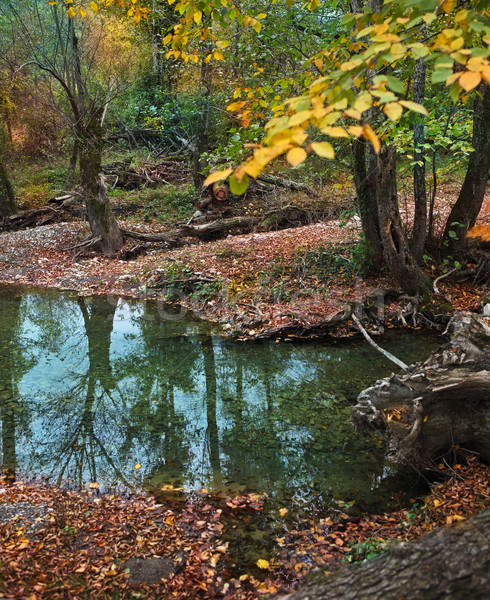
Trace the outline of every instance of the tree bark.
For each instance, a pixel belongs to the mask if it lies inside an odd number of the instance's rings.
[[[376,171],[368,173],[366,151],[370,151],[365,140],[357,139],[353,141],[353,170],[359,214],[361,220],[364,237],[367,246],[369,250],[369,254],[366,267],[368,272],[376,272],[381,267],[383,254],[380,233],[376,197],[376,185],[373,186],[373,177]],[[371,162],[371,167],[377,168]]]
[[[203,163],[202,156],[208,150],[209,142],[210,117],[211,109],[212,79],[212,66],[211,62],[206,63],[203,58],[201,62],[201,68],[200,81],[202,101],[200,110],[200,114],[193,152],[193,166],[192,171],[194,187],[197,191],[201,191],[203,182],[205,177],[203,171],[206,165]],[[207,45],[203,43],[202,47],[203,51]]]
[[[422,264],[425,245],[427,234],[427,200],[425,176],[425,152],[423,146],[425,142],[424,119],[422,115],[416,115],[416,120],[413,126],[414,146],[414,200],[415,204],[414,217],[414,222],[412,230],[411,249],[415,259],[418,264]],[[422,57],[415,62],[413,100],[419,104],[423,104],[425,96],[426,63]]]
[[[380,233],[383,246],[384,259],[388,268],[402,289],[410,295],[424,294],[432,291],[432,283],[430,279],[420,268],[410,250],[399,212],[396,182],[395,148],[384,146],[378,155],[377,205],[380,225]]]
[[[474,226],[482,205],[487,186],[490,167],[490,85],[482,84],[478,90],[478,94],[475,99],[474,110],[472,145],[474,149],[470,156],[466,174],[459,196],[448,218],[444,233],[444,238],[450,251],[465,245],[465,237],[469,229]]]
[[[106,256],[113,256],[120,250],[123,244],[123,236],[110,207],[102,169],[102,134],[101,127],[96,123],[77,132],[80,140],[80,170],[83,193],[90,228],[94,238],[100,238],[99,247]]]
[[[472,518],[451,527],[443,527],[423,536],[418,540],[410,543],[404,542],[395,545],[386,553],[376,558],[342,568],[328,579],[324,574],[311,575],[308,583],[290,595],[276,598],[280,600],[398,600],[404,599],[417,600],[487,600],[490,587],[490,510],[486,510]]]
[[[75,137],[72,147],[72,151],[68,168],[66,183],[66,190],[73,190],[75,182],[76,166],[79,158],[80,148],[80,144],[78,138]]]
[[[451,320],[448,330],[452,334],[450,343],[436,350],[426,362],[411,368],[407,374],[402,376],[394,375],[361,392],[352,414],[352,420],[359,429],[372,432],[373,428],[380,430],[387,438],[389,459],[402,464],[408,462],[423,468],[443,453],[452,452],[456,443],[479,453],[484,460],[490,460],[490,326],[472,313],[460,313]]]
[[[7,171],[1,156],[0,157],[0,216],[5,217],[10,216],[17,213],[17,209],[14,190]]]

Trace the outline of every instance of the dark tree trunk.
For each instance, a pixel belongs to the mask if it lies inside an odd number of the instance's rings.
[[[194,187],[200,192],[204,178],[203,171],[206,165],[203,163],[202,156],[208,150],[209,142],[210,117],[212,85],[212,68],[211,63],[205,63],[203,59],[201,66],[201,94],[202,96],[200,113],[193,154],[193,166],[192,171]]]
[[[452,452],[455,445],[459,444],[480,454],[483,459],[490,460],[490,327],[481,319],[470,313],[460,313],[453,318],[447,330],[452,333],[450,343],[436,350],[426,362],[411,369],[403,376],[394,375],[361,392],[351,417],[357,427],[371,434],[374,428],[382,431],[387,436],[389,459],[402,464],[409,462],[423,468],[445,452]]]
[[[108,199],[102,168],[102,147],[103,143],[102,120],[104,107],[91,111],[87,111],[86,87],[83,80],[78,39],[72,22],[70,22],[73,77],[75,84],[75,94],[70,95],[75,122],[74,127],[75,138],[79,144],[79,160],[81,181],[88,220],[93,237],[98,240],[98,244],[104,255],[113,256],[120,250],[123,244],[122,234],[112,212]]]
[[[490,86],[484,83],[480,88],[474,104],[473,131],[472,145],[474,149],[470,156],[466,174],[459,196],[449,216],[444,233],[444,238],[448,243],[450,250],[460,247],[465,243],[465,237],[468,231],[475,223],[481,209],[487,185],[490,168]]]
[[[216,362],[213,341],[210,336],[201,336],[201,344],[203,352],[204,371],[206,386],[206,405],[207,427],[206,434],[209,450],[210,465],[212,469],[214,483],[220,485],[222,480],[220,456],[220,451],[219,432],[217,422],[217,391]]]
[[[373,186],[373,176],[375,173],[368,172],[366,161],[366,150],[370,151],[370,147],[365,140],[357,139],[353,141],[353,170],[359,214],[366,244],[369,249],[367,271],[374,272],[378,270],[382,263],[382,245],[380,236],[376,197],[376,185]]]
[[[123,237],[110,206],[101,166],[102,156],[102,133],[101,128],[98,124],[94,124],[85,129],[77,132],[80,140],[80,172],[84,198],[88,219],[93,237],[100,240],[99,245],[104,255],[113,256],[120,250],[123,244]]]
[[[71,153],[66,182],[66,190],[73,190],[75,182],[76,166],[79,159],[80,149],[80,145],[79,141],[77,137],[74,138],[72,149],[72,153]]]
[[[6,217],[17,213],[17,208],[15,200],[15,193],[2,158],[0,156],[0,216]]]
[[[412,295],[422,294],[432,291],[432,283],[430,279],[420,268],[410,250],[399,212],[396,182],[396,153],[394,147],[383,146],[378,156],[378,172],[377,199],[381,238],[383,246],[384,259],[389,270],[403,290]]]
[[[424,119],[422,115],[416,115],[416,120],[413,126],[414,144],[414,199],[415,203],[414,220],[412,232],[411,247],[414,257],[418,264],[422,264],[425,244],[427,235],[427,200],[425,176],[425,152],[423,146],[425,142],[424,129]],[[413,100],[419,104],[423,104],[425,96],[426,63],[424,59],[420,59],[415,62]]]
[[[415,542],[396,544],[386,553],[374,559],[347,566],[328,578],[322,574],[311,576],[308,583],[289,596],[282,596],[276,600],[438,600],[487,600],[490,587],[490,510],[486,510],[472,518],[451,527],[444,527],[425,535]]]

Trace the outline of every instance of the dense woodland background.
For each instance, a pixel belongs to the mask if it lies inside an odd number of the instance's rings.
[[[97,3],[27,1],[3,3],[0,12],[1,46],[0,73],[2,212],[5,217],[21,208],[39,207],[53,196],[76,189],[83,199],[94,242],[108,256],[122,248],[124,233],[117,224],[106,196],[129,201],[130,213],[163,222],[189,219],[205,194],[203,181],[216,184],[228,177],[217,194],[232,199],[233,214],[246,215],[248,206],[241,198],[253,176],[264,179],[280,172],[282,188],[305,190],[315,200],[311,217],[359,214],[363,231],[359,251],[365,272],[377,272],[383,263],[406,292],[418,294],[433,290],[423,266],[434,247],[444,252],[447,264],[458,269],[467,231],[473,227],[484,200],[489,168],[488,13],[484,2],[405,2],[311,2],[307,5],[289,1],[235,6],[232,2],[110,2],[99,8]],[[446,223],[437,223],[436,194],[448,180],[458,182],[450,191],[453,208]],[[400,218],[399,201],[404,197],[414,208],[413,220]],[[109,193],[100,177],[103,163],[116,163],[107,167]],[[333,190],[346,191],[335,212]],[[252,223],[240,221],[227,225],[226,230]],[[137,170],[131,182],[125,181],[128,169]],[[253,205],[254,186],[247,191]],[[168,170],[174,181],[164,178]]]

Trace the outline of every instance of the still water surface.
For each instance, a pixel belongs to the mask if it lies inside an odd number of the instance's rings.
[[[394,370],[384,357],[359,340],[351,342],[237,342],[214,335],[208,326],[198,321],[165,319],[168,313],[149,303],[99,298],[82,298],[72,294],[0,288],[0,396],[3,467],[30,477],[44,476],[55,483],[77,487],[96,482],[103,488],[152,489],[173,486],[189,491],[204,488],[224,495],[245,492],[265,492],[276,502],[328,504],[355,500],[364,509],[393,498],[393,490],[412,485],[405,473],[401,480],[384,461],[382,443],[358,436],[349,422],[350,408],[360,390]],[[398,332],[382,344],[406,362],[426,357],[438,342],[433,338]]]

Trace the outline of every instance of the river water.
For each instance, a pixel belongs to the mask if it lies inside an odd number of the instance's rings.
[[[411,494],[417,483],[417,473],[400,474],[385,461],[382,439],[358,436],[349,422],[350,408],[360,390],[393,371],[391,363],[361,340],[345,342],[240,342],[218,336],[207,323],[181,318],[152,303],[0,287],[0,396],[3,468],[27,478],[43,477],[54,483],[76,488],[96,484],[102,489],[180,489],[184,494],[204,488],[223,497],[252,492],[265,493],[280,505],[314,506],[357,504],[362,511],[398,503],[401,490]],[[435,337],[396,332],[381,343],[405,362],[424,359],[437,344]]]

